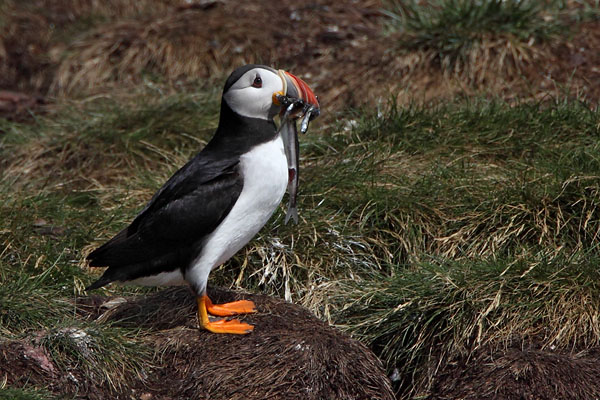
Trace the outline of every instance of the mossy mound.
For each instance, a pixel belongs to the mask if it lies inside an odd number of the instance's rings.
[[[133,299],[113,299],[97,296],[77,299],[77,309],[82,317],[113,328],[137,326],[154,355],[135,374],[131,372],[124,380],[125,384],[116,387],[100,374],[82,373],[88,367],[75,363],[65,363],[53,358],[40,343],[6,343],[0,364],[13,365],[18,361],[20,372],[7,374],[10,386],[26,384],[20,377],[27,377],[27,382],[45,386],[55,393],[62,395],[79,395],[86,392],[87,398],[130,398],[135,395],[147,399],[187,398],[196,399],[394,399],[390,382],[383,369],[381,363],[368,348],[324,323],[301,307],[265,295],[243,295],[215,289],[209,293],[215,302],[226,302],[241,298],[254,300],[259,313],[244,316],[243,320],[254,325],[255,329],[251,334],[242,336],[214,334],[197,329],[195,298],[187,288],[176,288]],[[78,360],[84,362],[95,348],[85,346],[92,340],[84,339],[70,349],[82,353]]]

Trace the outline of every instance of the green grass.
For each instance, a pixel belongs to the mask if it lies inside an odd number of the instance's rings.
[[[514,107],[494,102],[421,108],[417,107],[401,110],[394,106],[382,117],[366,117],[353,131],[312,137],[301,149],[306,158],[303,169],[301,214],[306,222],[296,227],[281,227],[281,236],[268,236],[263,243],[267,247],[276,238],[289,245],[283,237],[296,234],[295,255],[289,254],[291,264],[299,257],[300,272],[318,278],[361,272],[360,265],[372,266],[426,259],[432,256],[458,259],[497,255],[511,255],[543,248],[559,248],[570,251],[593,245],[599,236],[598,211],[598,113],[578,104],[558,104],[549,107],[538,104],[524,104]],[[309,265],[316,265],[313,271],[303,269]]]
[[[556,15],[543,19],[549,14],[556,14],[562,7],[556,2],[545,2],[525,0],[486,0],[478,2],[463,0],[438,0],[425,3],[419,2],[390,3],[388,14],[399,29],[414,33],[416,41],[412,44],[418,48],[423,47],[435,49],[442,53],[457,53],[464,47],[469,47],[483,35],[490,34],[499,35],[509,35],[519,40],[526,41],[533,39],[540,40],[546,40],[567,27],[556,19]]]
[[[94,278],[81,266],[87,250],[108,238],[130,220],[169,174],[205,143],[214,125],[218,103],[211,88],[201,94],[159,95],[149,88],[140,92],[106,99],[102,98],[62,103],[58,109],[36,119],[32,124],[0,121],[0,196],[3,200],[0,211],[0,340],[27,340],[37,336],[55,364],[64,374],[75,371],[99,380],[107,391],[117,392],[135,376],[142,376],[145,368],[151,368],[153,354],[135,326],[127,329],[82,321],[76,312],[75,300]],[[130,287],[118,287],[111,290],[113,294],[130,295],[149,291]]]
[[[59,368],[63,371],[77,371],[87,377],[92,377],[102,386],[107,386],[108,390],[117,393],[124,387],[131,385],[131,379],[142,379],[153,366],[152,361],[152,351],[150,346],[144,344],[138,337],[139,333],[134,329],[127,330],[109,325],[96,323],[88,324],[83,324],[72,321],[68,324],[54,326],[41,340],[42,345]]]
[[[0,388],[0,400],[44,400],[55,399],[55,397],[45,391],[40,390],[36,389],[27,389],[5,388]]]
[[[583,21],[597,19],[600,14],[598,4],[593,2],[579,2],[568,5],[565,1],[503,0],[484,0],[480,1],[460,0],[433,0],[424,2],[418,1],[389,1],[384,12],[390,17],[389,30],[403,33],[397,45],[402,49],[410,51],[420,51],[424,53],[423,62],[433,62],[445,70],[473,80],[483,80],[490,77],[490,72],[497,73],[502,71],[516,76],[523,66],[530,63],[545,50],[538,45],[553,43],[568,36],[572,28]]]
[[[485,100],[436,106],[400,108],[392,104],[384,113],[356,112],[356,128],[345,131],[342,126],[318,136],[307,136],[300,150],[304,157],[301,183],[300,226],[282,227],[283,212],[277,215],[274,230],[264,231],[254,247],[246,251],[251,261],[244,267],[242,256],[228,273],[214,277],[226,284],[236,279],[240,285],[296,299],[366,342],[385,360],[390,371],[398,367],[402,378],[396,386],[404,394],[428,387],[427,367],[432,362],[462,356],[485,344],[502,345],[511,340],[538,340],[546,346],[583,348],[598,344],[599,335],[594,323],[600,298],[597,274],[600,200],[600,112],[576,102],[506,104],[501,102]]]
[[[482,99],[435,105],[400,107],[393,103],[377,114],[370,110],[349,111],[332,126],[315,125],[301,141],[300,225],[283,225],[284,205],[252,244],[211,275],[211,284],[242,288],[281,296],[303,304],[369,344],[390,368],[401,372],[398,390],[406,395],[427,389],[427,363],[464,355],[482,345],[501,345],[514,338],[535,339],[547,346],[579,348],[598,344],[600,336],[593,323],[598,315],[598,238],[600,234],[600,113],[584,104],[570,101],[513,104]],[[216,126],[217,90],[162,95],[153,87],[125,95],[59,103],[52,111],[30,123],[0,122],[0,272],[0,335],[13,341],[43,331],[41,343],[59,368],[101,374],[114,391],[156,361],[140,330],[79,320],[72,302],[94,278],[82,261],[86,253],[126,225],[164,181],[202,147]],[[99,293],[141,296],[149,290],[116,286]]]

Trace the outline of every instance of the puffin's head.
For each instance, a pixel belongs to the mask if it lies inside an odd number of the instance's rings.
[[[281,105],[277,98],[278,94],[302,100],[318,109],[319,103],[313,92],[305,82],[286,71],[274,69],[266,66],[250,64],[236,69],[227,80],[223,92],[223,99],[232,110],[238,114],[246,117],[272,120],[281,110]]]

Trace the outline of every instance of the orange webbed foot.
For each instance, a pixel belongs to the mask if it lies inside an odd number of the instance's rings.
[[[252,325],[244,323],[236,319],[232,320],[223,320],[210,321],[206,324],[203,327],[209,331],[215,333],[243,334],[246,334],[252,332],[254,328]]]
[[[250,333],[254,328],[252,325],[244,323],[238,320],[224,320],[210,321],[208,315],[209,312],[214,315],[223,316],[228,316],[243,313],[248,313],[257,312],[252,301],[243,300],[215,306],[207,296],[197,296],[198,312],[198,318],[201,327],[211,332],[216,333],[243,334]]]
[[[240,300],[232,302],[221,304],[213,304],[211,300],[207,296],[206,304],[207,312],[212,315],[217,316],[229,316],[241,314],[255,313],[256,311],[255,305],[252,301],[246,300]]]

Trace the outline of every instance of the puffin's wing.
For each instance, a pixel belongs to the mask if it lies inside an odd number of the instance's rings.
[[[100,287],[114,280],[127,280],[158,273],[172,269],[190,261],[190,258],[200,250],[202,239],[219,225],[237,201],[243,186],[243,180],[238,169],[238,158],[213,161],[199,156],[193,159],[169,179],[128,227],[124,229],[106,243],[88,255],[90,266],[105,266],[109,267],[101,279],[93,284],[89,289]]]

